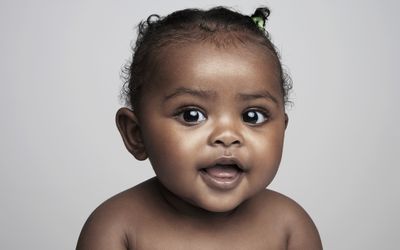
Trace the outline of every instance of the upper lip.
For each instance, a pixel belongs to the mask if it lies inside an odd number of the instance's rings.
[[[218,158],[214,161],[212,163],[209,167],[212,167],[218,165],[233,165],[237,166],[240,170],[245,171],[245,168],[241,162],[237,158],[233,157],[232,157],[223,156]]]

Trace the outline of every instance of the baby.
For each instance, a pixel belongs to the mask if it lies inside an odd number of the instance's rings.
[[[250,17],[222,7],[206,10],[188,9],[175,12],[163,18],[153,15],[139,25],[139,33],[125,89],[130,108],[121,108],[116,115],[116,122],[127,150],[138,160],[149,159],[157,176],[111,198],[98,207],[88,219],[82,230],[77,246],[77,250],[120,250],[124,249],[145,250],[169,249],[174,250],[212,249],[219,250],[250,249],[299,249],[304,250],[323,249],[316,227],[305,211],[295,202],[279,193],[266,189],[274,177],[280,164],[285,132],[288,122],[285,106],[290,85],[285,79],[278,54],[264,27],[270,10],[261,7]]]

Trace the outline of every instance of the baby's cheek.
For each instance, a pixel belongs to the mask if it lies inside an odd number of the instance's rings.
[[[154,138],[153,143],[148,146],[148,153],[150,161],[155,169],[157,173],[168,175],[172,173],[178,175],[183,172],[183,168],[190,166],[191,159],[193,155],[190,151],[188,146],[186,146],[176,138],[164,134],[160,134],[160,135]]]
[[[250,153],[252,165],[250,171],[253,172],[253,177],[257,179],[256,183],[261,182],[260,185],[269,184],[274,177],[278,169],[281,160],[282,152],[282,144],[279,140],[274,142],[268,141],[262,141],[253,144],[250,150],[253,153]]]

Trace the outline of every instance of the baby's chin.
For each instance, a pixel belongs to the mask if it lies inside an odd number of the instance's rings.
[[[247,199],[247,196],[245,199],[232,197],[229,199],[215,199],[208,197],[208,198],[204,200],[193,201],[193,200],[189,201],[192,205],[197,207],[210,213],[214,213],[217,215],[224,215],[224,214],[228,215],[232,213],[233,212],[244,203]]]
[[[213,190],[206,187],[200,190],[195,188],[192,189],[188,187],[185,189],[178,185],[162,185],[163,195],[170,205],[174,206],[178,210],[184,213],[194,215],[203,215],[207,216],[215,214],[215,216],[227,214],[228,215],[236,210],[258,193],[259,190],[255,188],[250,190],[244,187],[238,188],[234,190]]]

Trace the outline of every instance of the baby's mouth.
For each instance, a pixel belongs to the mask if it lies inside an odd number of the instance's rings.
[[[224,180],[234,179],[235,177],[243,171],[242,169],[237,166],[239,165],[233,164],[217,164],[211,167],[201,169],[201,171],[203,171],[212,177],[217,179]]]
[[[235,163],[217,163],[210,167],[200,169],[200,174],[205,183],[212,189],[221,190],[229,190],[233,189],[238,186],[241,181],[242,177],[244,176],[244,172],[240,166]]]

